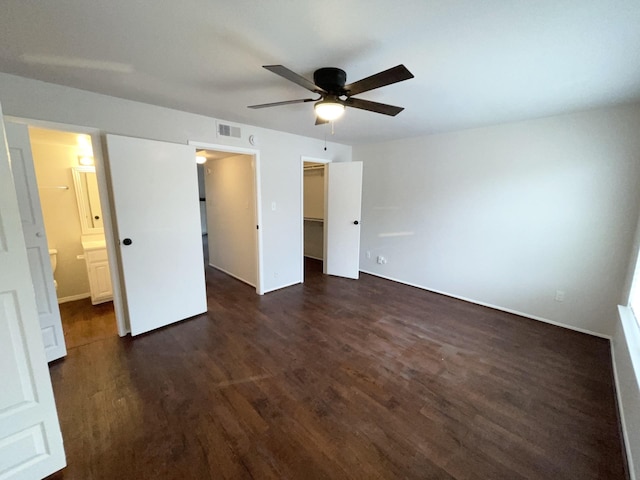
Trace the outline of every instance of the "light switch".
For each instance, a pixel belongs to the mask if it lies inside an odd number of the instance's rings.
[[[272,211],[276,211],[276,203],[274,200],[271,204],[271,209]]]

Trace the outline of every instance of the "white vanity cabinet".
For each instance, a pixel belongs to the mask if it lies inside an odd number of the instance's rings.
[[[92,304],[99,304],[113,299],[113,293],[106,247],[103,242],[83,242],[85,260],[88,274]]]

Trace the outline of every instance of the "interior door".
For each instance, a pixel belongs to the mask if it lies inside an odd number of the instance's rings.
[[[132,335],[140,334],[207,311],[197,175],[194,147],[163,142],[111,135],[106,136],[121,260],[129,322]]]
[[[324,270],[327,274],[356,279],[359,278],[360,219],[361,211],[362,179],[362,162],[327,163],[326,188],[325,247],[325,255]]]
[[[39,319],[47,360],[51,361],[67,355],[60,314],[48,250],[49,250],[43,219],[27,125],[6,122],[6,134],[9,147],[11,167],[17,194],[19,208],[33,285],[35,292]]]
[[[22,228],[20,211],[10,167],[2,116],[0,108],[0,386],[0,478],[7,480],[43,478],[64,467],[66,463],[60,429],[38,319],[38,314]]]

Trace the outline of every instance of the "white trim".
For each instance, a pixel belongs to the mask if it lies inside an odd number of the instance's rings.
[[[222,268],[211,263],[209,263],[209,266],[234,278],[246,284],[255,288],[255,284],[245,279],[226,270]]]
[[[70,302],[84,299],[92,297],[90,296],[92,295],[88,292],[86,293],[78,294],[64,297],[58,298],[58,304],[61,304]]]
[[[90,135],[92,146],[103,219],[104,234],[112,283],[114,310],[118,334],[121,338],[129,333],[128,320],[125,310],[122,292],[124,288],[121,279],[120,269],[118,260],[117,243],[111,208],[111,192],[108,182],[102,146],[102,131],[96,128],[68,124],[59,122],[55,122],[18,117],[5,116],[13,122],[35,127]]]
[[[629,353],[637,384],[640,388],[640,328],[634,315],[629,306],[624,306],[618,305],[618,311],[621,324],[623,328],[623,334]]]
[[[98,131],[94,131],[91,135],[93,154],[103,219],[103,228],[112,284],[113,303],[119,337],[123,337],[130,333],[129,318],[125,306],[124,295],[125,291],[123,275],[120,269],[119,253],[119,244],[112,207],[112,191],[110,187],[110,179],[107,171],[106,160],[103,155],[102,134]]]
[[[300,169],[300,199],[301,219],[300,228],[301,250],[302,255],[301,259],[300,282],[298,283],[304,283],[304,256],[305,258],[304,249],[304,162],[321,163],[325,165],[325,180],[326,178],[326,164],[331,163],[332,159],[324,159],[302,155],[301,154]],[[326,257],[326,234],[322,245],[324,249],[323,253]],[[325,209],[324,214],[326,219],[326,179],[325,182]]]
[[[265,291],[264,293],[268,293],[286,288],[295,285],[304,283],[299,281],[295,281],[290,283],[275,287]]]
[[[438,290],[432,289],[416,284],[361,269],[360,272],[375,276],[417,288],[461,300],[478,305],[483,306],[508,313],[554,325],[560,327],[606,339],[611,340],[611,336],[603,334],[582,328],[573,326],[552,320],[511,309],[487,303],[461,296]]]
[[[255,170],[254,181],[255,201],[256,223],[258,225],[257,232],[257,266],[257,279],[256,292],[259,296],[264,294],[264,281],[263,274],[264,270],[263,261],[263,229],[262,214],[261,171],[260,150],[256,149],[218,144],[189,140],[187,144],[196,148],[241,154],[250,155],[254,157]],[[254,286],[251,282],[250,285]],[[246,283],[248,282],[241,280]]]
[[[615,355],[615,351],[614,342],[610,342],[611,353],[616,399],[617,406],[618,408],[625,450],[628,469],[630,476],[630,480],[636,480],[634,465],[628,433],[628,429],[626,423],[623,403],[620,394],[621,390],[619,380]]]

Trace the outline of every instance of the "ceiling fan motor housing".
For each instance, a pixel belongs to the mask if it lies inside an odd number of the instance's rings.
[[[346,83],[347,76],[345,71],[341,69],[332,67],[320,68],[314,72],[314,83],[328,92],[338,95],[342,95],[344,91],[344,87]]]

